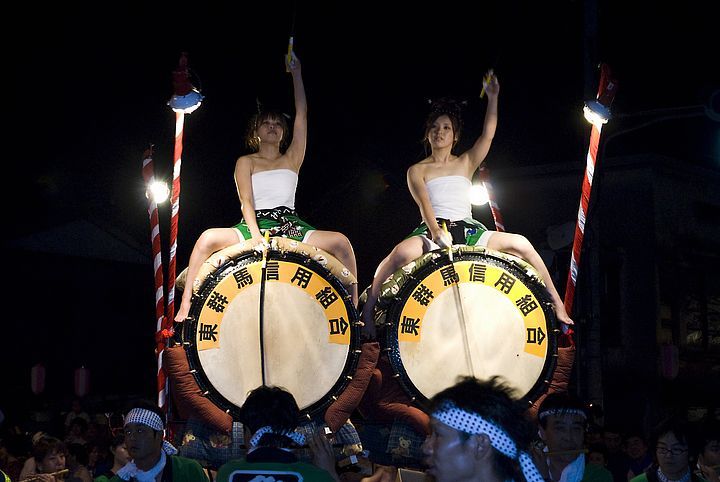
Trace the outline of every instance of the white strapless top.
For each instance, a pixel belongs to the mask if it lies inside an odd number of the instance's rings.
[[[275,169],[254,173],[251,177],[253,191],[254,207],[257,210],[271,209],[280,206],[284,206],[295,209],[295,194],[298,181],[298,177],[297,173],[289,169]]]
[[[456,221],[472,217],[472,210],[469,195],[469,191],[472,185],[471,181],[466,177],[459,175],[452,175],[438,177],[426,182],[426,186],[432,207],[436,217]]]

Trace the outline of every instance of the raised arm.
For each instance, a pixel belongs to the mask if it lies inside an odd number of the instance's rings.
[[[469,174],[472,175],[480,166],[488,154],[490,147],[496,131],[498,116],[498,104],[499,84],[497,78],[492,70],[488,72],[489,80],[485,86],[485,90],[488,100],[482,133],[471,148],[463,154],[469,156],[471,170]]]
[[[447,239],[449,237],[438,224],[434,212],[425,183],[423,171],[421,164],[415,164],[408,169],[407,174],[407,181],[410,192],[420,210],[422,218],[427,226],[433,241],[442,247],[446,247],[452,244],[451,240]]]
[[[296,169],[299,169],[303,162],[305,154],[307,135],[307,104],[305,91],[301,71],[301,62],[293,52],[289,61],[286,56],[286,61],[287,67],[292,76],[295,105],[295,115],[293,127],[293,135],[292,140],[286,152]]]
[[[243,217],[252,236],[251,242],[253,246],[263,242],[263,237],[258,226],[255,211],[251,178],[252,174],[252,159],[248,156],[242,156],[237,160],[234,175],[239,198],[240,198]]]

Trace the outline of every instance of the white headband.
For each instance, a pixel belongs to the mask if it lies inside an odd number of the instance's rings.
[[[141,408],[134,408],[125,416],[124,425],[131,423],[141,424],[149,427],[156,431],[164,432],[164,425],[159,415],[153,411]],[[177,453],[177,449],[171,444],[165,440],[163,442],[163,450],[168,455],[173,455]]]
[[[492,447],[513,460],[518,460],[527,482],[543,482],[543,477],[541,476],[528,453],[524,451],[518,451],[516,444],[504,430],[492,423],[484,419],[480,415],[458,408],[453,402],[445,401],[436,411],[432,413],[432,417],[452,428],[473,435],[486,434],[490,440]]]
[[[542,419],[549,416],[556,415],[580,415],[585,420],[587,420],[587,415],[583,410],[575,408],[551,408],[543,411],[539,413],[538,418]]]
[[[262,436],[268,433],[285,436],[289,438],[299,445],[304,445],[305,441],[305,436],[300,433],[292,431],[278,431],[274,430],[269,426],[264,426],[259,429],[254,433],[249,442],[249,446],[252,448],[256,448]]]

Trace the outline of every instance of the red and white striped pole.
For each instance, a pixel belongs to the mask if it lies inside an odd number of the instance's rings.
[[[592,126],[590,140],[578,214],[575,231],[570,265],[565,292],[564,303],[566,311],[570,314],[573,309],[575,290],[580,263],[585,227],[587,220],[588,209],[592,188],[593,179],[597,165],[599,144],[602,126],[609,118],[609,109],[617,90],[617,82],[611,78],[610,67],[602,63],[597,100],[590,103],[594,107],[605,112],[604,120],[592,121],[589,116]],[[564,333],[572,333],[568,326],[563,324]],[[593,110],[586,104],[586,118],[589,111]]]
[[[490,181],[489,171],[486,167],[482,167],[479,172],[480,179],[488,194],[489,203],[491,212],[495,225],[497,231],[504,232],[505,230],[504,222],[498,205],[496,201],[492,184]]]
[[[168,104],[175,113],[175,131],[173,165],[173,177],[171,195],[171,211],[168,268],[167,307],[165,314],[156,334],[158,357],[158,405],[167,412],[167,396],[169,391],[167,374],[162,365],[162,359],[168,338],[172,336],[175,311],[174,301],[175,299],[176,261],[180,196],[180,175],[182,160],[184,124],[185,115],[193,112],[200,106],[203,96],[191,85],[186,53],[182,52],[178,67],[173,73],[174,94]]]
[[[166,375],[163,370],[162,355],[165,345],[165,338],[161,336],[165,323],[164,283],[162,261],[161,242],[159,224],[158,207],[154,196],[148,194],[148,211],[151,229],[151,238],[155,286],[156,318],[156,347],[158,391],[163,394],[158,400],[159,404],[165,400],[165,393]],[[144,155],[142,172],[146,186],[151,186],[155,181],[153,158],[153,147],[151,146],[145,151]]]

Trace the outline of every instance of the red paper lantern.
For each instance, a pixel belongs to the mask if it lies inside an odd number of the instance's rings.
[[[35,395],[39,395],[44,391],[45,387],[45,381],[46,373],[45,368],[40,362],[31,368],[31,390]]]
[[[82,366],[75,369],[74,376],[74,392],[77,397],[83,397],[89,393],[90,383],[90,370]]]

